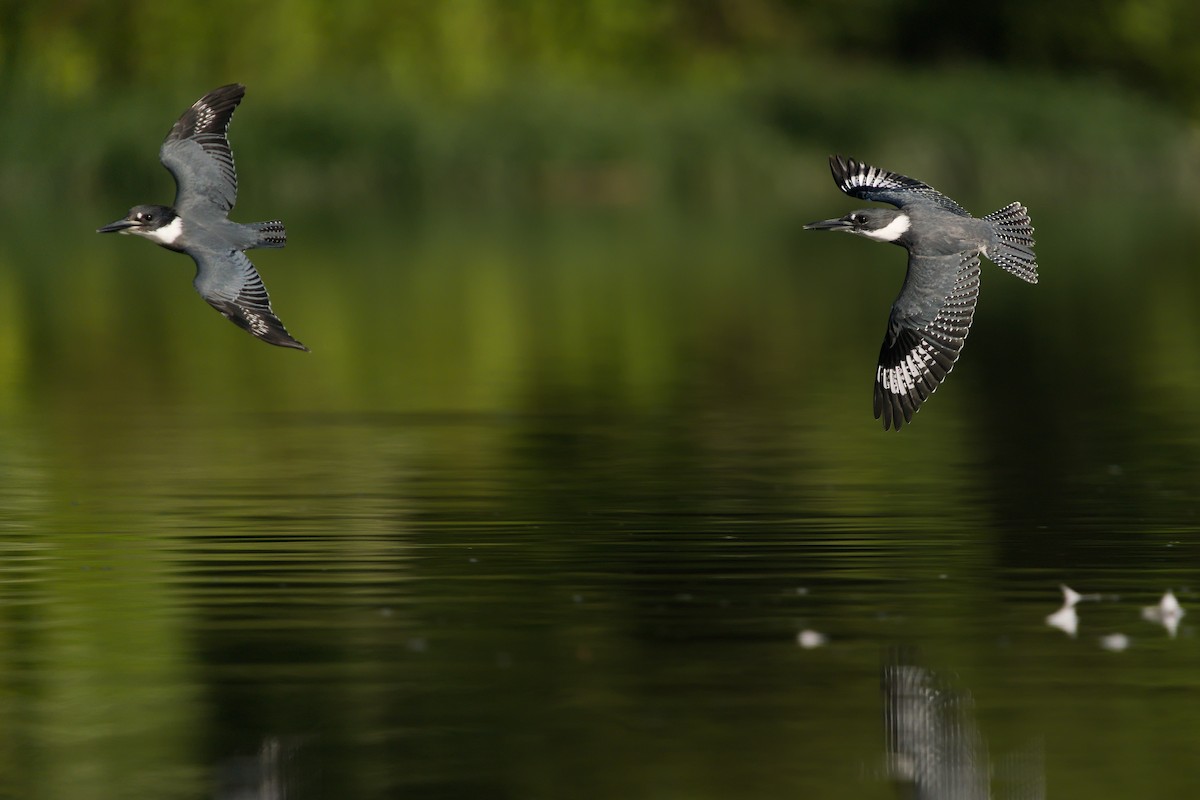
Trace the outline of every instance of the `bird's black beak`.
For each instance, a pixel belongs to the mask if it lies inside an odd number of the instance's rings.
[[[814,222],[804,225],[804,230],[839,230],[848,231],[852,229],[852,225],[846,218],[840,218]]]
[[[131,227],[135,227],[138,223],[127,218],[108,224],[96,230],[99,233],[120,232]]]

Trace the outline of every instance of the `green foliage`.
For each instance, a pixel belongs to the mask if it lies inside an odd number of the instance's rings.
[[[252,84],[230,132],[243,176],[242,206],[258,197],[287,197],[292,203],[322,208],[332,202],[397,204],[404,208],[671,207],[731,210],[777,206],[827,188],[820,162],[832,151],[844,152],[903,168],[950,192],[1010,191],[983,176],[1005,176],[1012,186],[1057,185],[1065,169],[1077,192],[1092,193],[1117,184],[1130,191],[1187,197],[1197,165],[1193,141],[1186,125],[1169,111],[1105,83],[978,70],[884,71],[866,67],[824,70],[796,61],[778,61],[722,88],[578,85],[534,73],[522,81],[454,101],[365,88],[348,91],[328,83],[300,94],[270,92]],[[21,157],[0,161],[0,205],[51,202],[69,185],[73,194],[128,205],[133,197],[169,200],[173,187],[154,155],[171,122],[199,93],[140,91],[62,101],[18,90],[8,94],[0,147]]]
[[[107,46],[102,37],[77,37],[92,89],[75,96],[30,71],[20,43],[84,24],[112,25],[73,5],[53,25],[40,7],[24,9],[3,44],[9,55],[0,147],[0,204],[10,224],[0,252],[1,381],[10,405],[57,396],[99,403],[111,386],[127,397],[200,397],[217,404],[275,403],[250,376],[272,369],[280,401],[302,408],[509,408],[600,403],[668,407],[681,387],[734,404],[745,398],[811,397],[806,376],[840,370],[853,381],[853,360],[795,345],[853,326],[856,351],[870,353],[895,284],[884,279],[868,303],[828,304],[859,284],[839,285],[812,257],[835,258],[831,241],[792,243],[798,224],[849,206],[830,183],[824,156],[839,151],[920,176],[980,214],[1017,199],[1034,209],[1041,255],[1052,276],[1036,297],[1060,301],[1055,330],[1025,331],[1030,342],[1058,342],[1057,356],[1096,350],[1071,338],[1089,322],[1066,311],[1077,296],[1070,281],[1112,282],[1146,260],[1146,231],[1187,231],[1197,160],[1192,131],[1173,111],[1107,80],[1060,77],[981,66],[896,67],[781,52],[781,42],[803,39],[805,7],[775,3],[659,5],[638,20],[603,4],[398,4],[386,15],[356,4],[335,15],[315,5],[245,9],[239,28],[215,7],[188,29],[175,7],[117,8],[127,61],[85,55]],[[169,202],[174,189],[155,152],[174,118],[204,90],[235,78],[250,86],[231,132],[243,184],[235,219],[283,217],[292,236],[288,251],[256,255],[283,318],[316,352],[311,362],[285,358],[233,331],[190,293],[188,260],[124,240],[99,242],[93,231],[137,201]],[[155,56],[153,29],[187,31],[209,46],[182,40]],[[696,22],[717,7],[737,17],[736,33]],[[1169,318],[1161,337],[1186,350],[1192,330]],[[473,40],[475,66],[442,67]],[[881,248],[865,248],[866,263],[889,262]],[[356,30],[363,39],[331,55]],[[1169,363],[1195,364],[1188,350]],[[751,25],[755,8],[773,13]],[[1166,361],[1151,378],[1165,383]]]
[[[14,156],[0,163],[2,196],[51,199],[66,185],[79,195],[162,195],[171,188],[151,155],[173,117],[205,90],[235,79],[250,86],[232,133],[240,160],[262,171],[245,186],[307,203],[388,201],[413,209],[430,206],[585,205],[629,208],[664,204],[729,209],[793,201],[801,167],[835,149],[899,163],[931,179],[952,174],[969,189],[983,191],[983,174],[1019,175],[1025,183],[1054,179],[1046,164],[1063,163],[1079,181],[1098,187],[1115,174],[1148,192],[1189,184],[1195,165],[1190,135],[1170,110],[1143,99],[1146,88],[1190,111],[1200,56],[1190,6],[1180,2],[1126,3],[1107,0],[1086,14],[1074,2],[1041,8],[1025,3],[972,7],[932,0],[901,4],[872,0],[831,4],[778,0],[570,0],[486,0],[238,3],[170,4],[131,0],[103,5],[57,2],[0,5],[0,81],[7,111],[0,125],[0,147]]]
[[[1200,10],[1187,0],[1117,0],[972,4],[942,0],[902,3],[862,0],[833,4],[800,0],[417,0],[272,0],[251,4],[219,0],[198,5],[129,0],[102,4],[50,1],[0,6],[0,72],[8,85],[21,84],[65,99],[141,85],[191,90],[218,75],[253,76],[255,84],[277,91],[302,93],[306,84],[334,81],[379,93],[400,90],[461,98],[519,83],[531,72],[545,72],[573,82],[682,83],[715,88],[742,77],[761,60],[800,55],[810,64],[852,60],[910,64],[987,63],[1002,67],[1093,74],[1099,70],[1165,98],[1183,110],[1195,111],[1200,95]]]

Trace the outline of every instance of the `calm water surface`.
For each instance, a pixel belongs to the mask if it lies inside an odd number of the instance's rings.
[[[393,242],[317,241],[260,259],[278,311],[313,356],[270,350],[220,320],[190,292],[187,262],[139,243],[98,258],[91,239],[50,244],[33,271],[16,270],[26,241],[0,251],[7,332],[0,358],[0,796],[19,798],[670,798],[889,797],[880,668],[902,647],[957,698],[997,765],[1010,753],[1029,754],[1047,798],[1200,797],[1200,656],[1191,615],[1173,637],[1140,615],[1168,589],[1197,609],[1199,430],[1191,412],[1200,373],[1188,278],[1127,277],[1118,264],[1073,255],[1080,243],[1047,241],[1041,258],[1060,272],[1034,290],[991,270],[964,362],[908,430],[886,435],[869,419],[871,361],[900,277],[899,252],[851,241],[793,243],[789,226],[732,237],[697,226],[671,236],[603,223],[538,233],[417,236],[398,254]],[[1080,603],[1074,637],[1045,623],[1061,602],[1059,583],[1102,597]],[[1148,322],[1136,337],[1095,337],[1117,306]],[[1125,650],[1105,649],[1101,636],[1125,634]]]
[[[1187,617],[1175,639],[1139,615],[1168,586],[1194,604],[1194,505],[1146,490],[1162,511],[1153,521],[1120,519],[1120,535],[1095,521],[1113,511],[1104,498],[1129,482],[1130,465],[1064,491],[1087,512],[1034,524],[1034,515],[955,500],[919,509],[908,493],[987,495],[970,476],[951,488],[910,473],[843,486],[806,455],[813,440],[831,436],[804,425],[763,428],[747,417],[690,420],[634,415],[600,421],[569,416],[444,415],[278,415],[132,427],[116,421],[92,434],[89,452],[65,452],[45,428],[6,433],[0,574],[3,792],[12,797],[886,797],[879,670],[888,647],[918,646],[926,663],[974,698],[977,723],[994,754],[1042,747],[1047,797],[1189,796],[1196,793],[1197,641]],[[1076,638],[1047,626],[1062,580],[1105,598],[1080,605]],[[876,511],[848,514],[838,496],[847,491],[876,497]],[[1119,631],[1131,638],[1126,652],[1105,651],[1099,637]],[[820,648],[798,646],[802,629],[829,637]]]

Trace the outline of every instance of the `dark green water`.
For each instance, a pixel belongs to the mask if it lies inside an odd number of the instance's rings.
[[[1066,240],[1052,209],[1039,216],[1043,285],[1031,288],[989,267],[974,329],[958,368],[907,430],[885,434],[870,417],[870,381],[888,307],[902,276],[902,252],[847,238],[800,235],[796,225],[843,208],[832,193],[824,209],[727,226],[718,221],[595,215],[522,221],[344,219],[317,237],[315,220],[289,214],[290,248],[256,258],[280,316],[312,355],[267,348],[222,320],[190,290],[191,263],[141,242],[89,234],[124,209],[80,211],[80,231],[55,238],[15,230],[0,252],[0,795],[17,798],[254,797],[770,798],[894,796],[884,776],[880,662],[889,647],[907,644],[974,700],[974,715],[993,755],[1040,747],[1048,798],[1190,797],[1200,794],[1193,732],[1200,727],[1200,654],[1190,616],[1174,638],[1139,615],[1169,587],[1196,605],[1200,431],[1192,401],[1200,385],[1196,290],[1185,242]],[[1062,582],[1105,599],[1080,605],[1076,637],[1046,626]],[[1130,636],[1123,653],[1103,649],[1101,635]],[[829,638],[811,650],[796,641],[806,628]]]

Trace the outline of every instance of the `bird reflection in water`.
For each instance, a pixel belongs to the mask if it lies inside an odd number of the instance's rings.
[[[992,763],[984,740],[974,719],[972,698],[968,692],[957,690],[935,672],[921,665],[911,649],[898,649],[886,654],[882,668],[881,685],[883,695],[887,777],[895,784],[899,797],[914,800],[1045,800],[1044,768],[1040,744]]]

